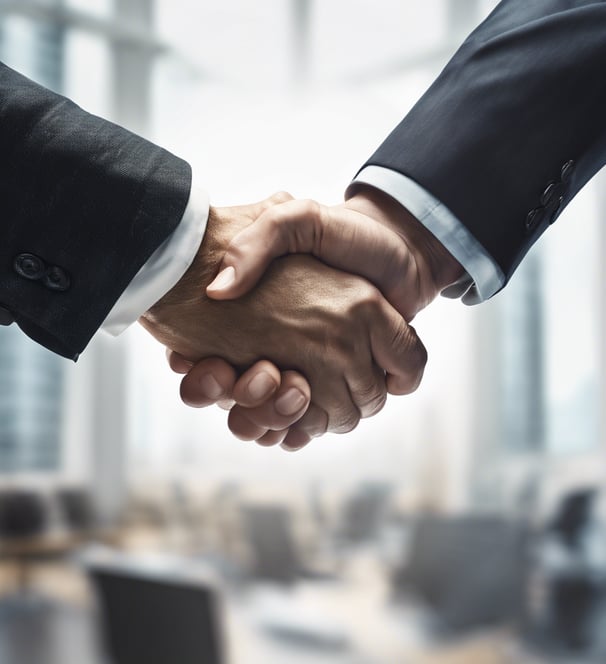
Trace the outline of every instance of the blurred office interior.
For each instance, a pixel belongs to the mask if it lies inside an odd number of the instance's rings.
[[[136,324],[116,340],[100,332],[75,365],[34,344],[14,326],[0,330],[0,662],[8,664],[284,664],[467,664],[604,662],[606,655],[606,514],[605,486],[606,306],[606,179],[600,173],[581,193],[523,263],[506,290],[478,308],[443,299],[418,316],[415,325],[430,354],[423,386],[412,397],[391,397],[383,411],[345,436],[325,436],[296,454],[237,441],[228,433],[224,411],[189,409],[178,400],[179,377],[169,372],[162,348]],[[351,177],[436,76],[468,32],[498,4],[492,0],[220,0],[0,0],[0,60],[34,79],[68,96],[88,110],[129,127],[187,159],[215,206],[245,203],[284,189],[295,195],[338,203]]]

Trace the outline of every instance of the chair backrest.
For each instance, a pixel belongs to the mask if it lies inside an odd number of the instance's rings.
[[[258,578],[288,583],[294,581],[301,572],[301,566],[300,557],[294,539],[291,521],[291,514],[289,510],[279,505],[249,505],[242,508],[243,522],[253,557],[253,574]]]
[[[346,540],[356,543],[374,539],[384,521],[390,495],[390,487],[382,484],[360,486],[349,498],[344,506],[342,530],[341,534]]]
[[[557,511],[550,525],[550,530],[558,534],[562,541],[568,548],[572,549],[579,548],[581,541],[581,537],[590,520],[592,508],[597,496],[597,491],[591,488],[570,492],[562,498]]]
[[[187,583],[180,580],[159,579],[127,571],[98,568],[90,571],[96,587],[101,610],[105,645],[112,660],[116,664],[224,664],[223,649],[215,588],[196,583]]]
[[[519,619],[523,609],[528,567],[528,531],[522,525],[497,516],[470,515],[458,517],[444,517],[428,516],[418,519],[412,534],[406,576],[408,588],[425,600],[444,624],[455,629]]]
[[[47,505],[42,495],[33,491],[21,490],[7,490],[0,492],[0,537],[8,539],[31,537],[42,534],[47,526],[48,516]]]
[[[90,530],[95,525],[96,517],[90,493],[84,489],[74,488],[66,488],[57,490],[56,496],[62,516],[67,526],[76,531]]]

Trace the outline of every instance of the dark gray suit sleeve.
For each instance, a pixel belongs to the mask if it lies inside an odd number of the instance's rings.
[[[504,0],[464,43],[435,82],[365,165],[376,165],[395,170],[417,182],[451,210],[501,268],[508,279],[528,250],[587,181],[606,163],[606,1],[589,0]]]
[[[14,319],[31,338],[57,353],[75,360],[142,265],[179,224],[190,194],[191,172],[189,165],[166,151],[116,125],[87,113],[65,98],[55,94],[0,64],[0,285],[0,314],[4,323]]]

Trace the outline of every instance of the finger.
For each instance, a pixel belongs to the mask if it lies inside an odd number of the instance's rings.
[[[288,451],[295,451],[307,445],[313,438],[321,436],[327,431],[329,424],[329,418],[327,413],[312,401],[307,411],[300,421],[291,427],[281,446]]]
[[[181,381],[180,394],[184,403],[190,406],[199,408],[230,399],[237,376],[235,369],[221,358],[207,358],[197,362]]]
[[[255,219],[260,216],[266,211],[277,205],[293,200],[293,196],[289,193],[284,191],[279,191],[256,203],[239,206],[245,212],[246,216],[251,216]]]
[[[256,441],[259,445],[267,447],[276,445],[281,443],[284,439],[288,433],[288,429],[278,431],[269,431],[258,439]]]
[[[311,388],[303,376],[293,371],[284,371],[281,376],[281,385],[273,397],[253,408],[247,408],[247,418],[259,426],[271,430],[280,430],[285,429],[295,422],[299,420],[306,411],[311,399]],[[234,397],[238,404],[244,404],[244,399],[238,392],[238,384],[234,390]]]
[[[167,360],[171,369],[175,372],[181,374],[185,374],[189,372],[193,367],[194,363],[188,360],[184,357],[178,353],[166,347],[166,354]]]
[[[237,437],[244,440],[256,440],[264,444],[275,444],[282,441],[287,432],[289,426],[300,419],[307,410],[310,399],[310,388],[304,378],[293,370],[282,373],[282,383],[278,391],[273,398],[254,408],[245,408],[238,404],[232,410],[228,419],[228,425],[233,434]],[[280,433],[280,436],[273,436],[272,432]]]
[[[373,316],[370,331],[370,338],[372,353],[376,363],[386,371],[387,375],[386,379],[387,391],[391,394],[408,394],[416,390],[421,381],[427,360],[427,351],[414,330],[387,302],[379,297],[377,304],[379,311]]]
[[[233,389],[232,394],[234,401],[240,405],[248,408],[252,408],[262,404],[270,398],[280,387],[282,378],[279,370],[270,362],[266,360],[261,360],[256,363],[243,374],[236,382]]]
[[[369,366],[366,371],[359,375],[348,372],[346,378],[349,388],[352,400],[359,410],[362,418],[371,417],[380,411],[386,403],[387,393],[386,375],[384,370],[375,364],[370,357]]]
[[[404,317],[411,318],[415,312],[407,283],[410,279],[408,272],[414,265],[406,243],[398,234],[358,212],[340,207],[329,208],[310,201],[293,200],[269,208],[253,223],[232,238],[221,263],[217,277],[207,288],[207,294],[214,299],[230,299],[241,296],[254,286],[274,258],[289,253],[310,253],[333,267],[363,276],[373,283]]]
[[[236,405],[230,410],[228,418],[228,426],[233,435],[241,440],[247,441],[260,439],[267,433],[267,429],[250,420],[248,416],[247,409],[240,407]]]

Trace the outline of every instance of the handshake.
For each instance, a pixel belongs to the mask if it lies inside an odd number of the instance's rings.
[[[200,407],[215,403],[230,409],[228,424],[235,436],[267,445],[281,444],[285,449],[296,450],[327,431],[345,433],[356,427],[360,419],[376,414],[384,406],[387,394],[409,394],[419,386],[428,355],[410,322],[418,312],[463,275],[463,268],[431,233],[392,197],[362,184],[344,204],[331,207],[297,199],[281,192],[255,205],[211,209],[204,239],[192,264],[180,281],[140,319],[141,324],[167,348],[171,369],[186,374],[181,383],[181,398],[189,405]]]

